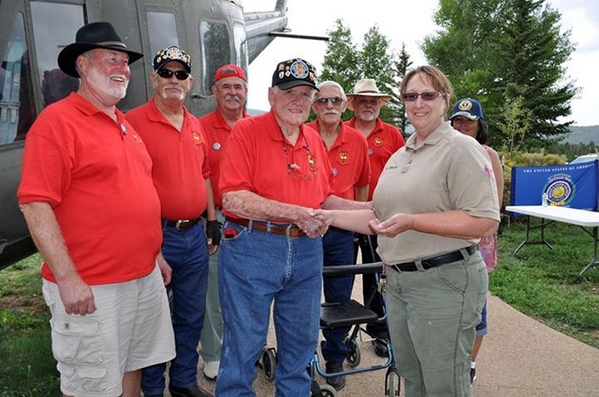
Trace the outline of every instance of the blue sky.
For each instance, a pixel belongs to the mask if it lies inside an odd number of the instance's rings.
[[[340,17],[351,30],[354,42],[361,42],[364,35],[369,28],[377,24],[382,34],[390,40],[392,49],[399,49],[404,41],[415,66],[426,63],[424,56],[419,47],[424,37],[435,32],[436,26],[431,19],[438,5],[438,0],[420,0],[414,3],[409,3],[410,7],[401,6],[394,0],[370,0],[366,2],[357,2],[342,0],[289,0],[289,27],[294,33],[303,34],[324,35],[334,27],[334,21]],[[596,71],[599,65],[599,2],[584,0],[547,0],[545,1],[562,14],[562,31],[571,30],[571,41],[576,44],[577,49],[567,64],[567,75],[583,91],[572,103],[572,116],[566,120],[574,120],[576,126],[599,125],[599,79]],[[268,110],[267,91],[274,68],[279,61],[299,56],[314,64],[319,70],[326,50],[326,42],[277,38],[250,66],[248,73],[249,84],[248,107]],[[275,0],[244,0],[244,6],[247,11],[262,11],[274,8]],[[391,11],[392,7],[401,11]]]

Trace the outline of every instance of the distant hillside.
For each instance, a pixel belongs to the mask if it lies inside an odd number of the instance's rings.
[[[563,142],[561,143],[579,144],[581,143],[588,144],[593,141],[595,144],[599,144],[599,124],[594,126],[570,126],[571,133],[567,135]]]

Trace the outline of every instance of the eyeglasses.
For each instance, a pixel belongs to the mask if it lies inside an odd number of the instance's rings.
[[[166,79],[170,79],[173,75],[175,76],[177,80],[187,80],[190,74],[187,71],[183,70],[174,71],[169,69],[163,68],[155,72],[160,76],[160,77]]]
[[[320,106],[325,107],[329,102],[335,107],[339,106],[343,103],[343,99],[340,97],[322,97],[315,100],[315,102]]]
[[[415,102],[419,96],[425,101],[432,101],[436,99],[438,97],[443,97],[446,95],[445,94],[438,92],[423,92],[421,93],[406,93],[402,94],[402,99],[407,102]]]
[[[291,163],[289,161],[289,157],[287,148],[287,144],[284,137],[283,140],[283,144],[287,166],[287,171],[289,176],[298,178],[303,179],[315,179],[318,168],[316,164],[316,161],[311,151],[305,136],[304,137],[304,143],[303,148],[307,153],[308,158],[307,162],[310,173],[304,173],[300,165],[295,162]]]

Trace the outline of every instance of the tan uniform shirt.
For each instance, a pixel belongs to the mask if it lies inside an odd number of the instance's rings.
[[[463,210],[472,216],[490,218],[499,221],[499,209],[495,179],[490,161],[481,145],[474,139],[455,131],[447,121],[429,135],[424,143],[416,149],[415,134],[409,138],[405,147],[394,153],[387,163],[374,193],[373,203],[377,216],[380,220],[385,220],[397,213],[409,213],[413,214]],[[477,243],[479,239],[471,240],[453,238],[413,231],[407,231],[392,238],[379,236],[378,252],[384,262],[390,264],[412,261],[453,251]]]

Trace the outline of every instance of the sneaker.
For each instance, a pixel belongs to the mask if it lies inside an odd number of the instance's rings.
[[[345,375],[337,375],[339,376],[326,377],[326,382],[338,391],[344,388],[346,384]],[[343,372],[343,368],[342,363],[338,362],[326,362],[326,373],[329,374]]]
[[[470,375],[471,383],[473,383],[475,381],[476,377],[476,368],[471,367],[470,370]]]
[[[205,378],[212,381],[216,380],[218,373],[220,365],[220,361],[210,361],[205,363],[203,371]]]
[[[372,341],[374,348],[375,354],[380,357],[389,357],[389,353],[388,351],[387,344],[380,340],[376,339]]]

